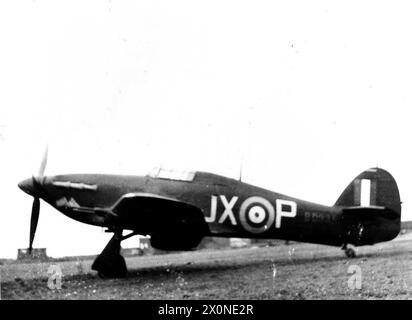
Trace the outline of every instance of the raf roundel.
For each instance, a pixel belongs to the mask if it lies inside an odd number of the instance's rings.
[[[254,197],[247,198],[242,204],[239,211],[240,217],[240,221],[245,230],[254,233],[261,233],[267,231],[271,227],[274,222],[275,218],[275,214],[274,209],[271,203],[267,200],[261,197],[253,196]]]

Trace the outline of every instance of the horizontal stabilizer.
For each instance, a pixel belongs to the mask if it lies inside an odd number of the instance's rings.
[[[381,218],[393,219],[397,219],[399,214],[394,211],[386,207],[380,206],[354,206],[352,207],[347,207],[342,209],[344,216],[352,216],[359,218],[372,219],[380,217]]]

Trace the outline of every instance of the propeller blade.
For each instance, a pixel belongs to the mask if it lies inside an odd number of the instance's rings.
[[[39,170],[38,176],[41,177],[43,177],[46,167],[47,163],[48,153],[48,146],[46,146],[46,147],[41,164]]]
[[[33,204],[32,207],[32,213],[31,217],[30,234],[29,251],[30,255],[32,251],[32,247],[35,234],[37,227],[39,217],[40,207],[40,199],[38,198],[34,198]]]

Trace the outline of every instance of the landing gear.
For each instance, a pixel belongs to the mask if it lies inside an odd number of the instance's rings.
[[[125,239],[122,236],[122,231],[117,231],[101,253],[95,260],[92,266],[92,269],[97,271],[99,276],[102,278],[121,278],[127,276],[127,269],[124,257],[120,253],[121,246],[120,245],[121,241]]]
[[[356,251],[355,247],[352,246],[347,244],[344,244],[342,248],[343,249],[345,253],[348,258],[355,258],[356,256]]]

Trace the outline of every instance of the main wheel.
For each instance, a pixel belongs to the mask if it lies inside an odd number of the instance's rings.
[[[127,273],[127,269],[124,257],[120,255],[115,255],[109,260],[96,260],[92,268],[98,272],[98,276],[103,279],[112,278],[121,278],[126,277]]]
[[[97,256],[95,260],[92,265],[92,270],[96,270],[101,278],[121,278],[127,276],[127,268],[126,263],[124,257],[120,253],[120,244],[121,240],[119,235],[114,235],[112,238],[103,250],[101,254]]]

